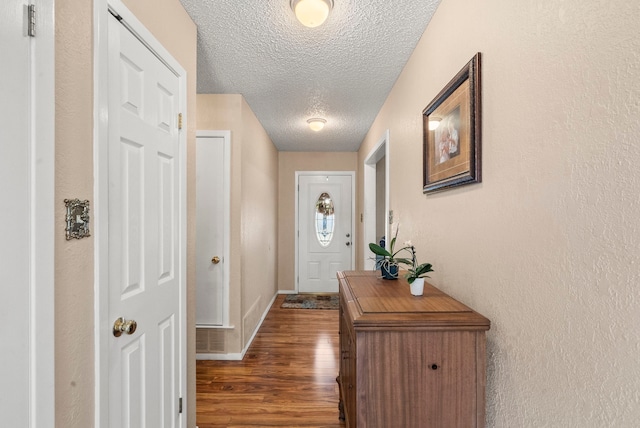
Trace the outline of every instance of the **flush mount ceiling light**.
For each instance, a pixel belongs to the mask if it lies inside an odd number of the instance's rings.
[[[326,123],[326,119],[316,118],[312,118],[307,120],[307,122],[309,125],[310,129],[316,132],[317,132],[323,129]]]
[[[304,26],[313,28],[318,26],[325,22],[333,6],[333,0],[291,0],[290,5],[296,16],[296,17]]]

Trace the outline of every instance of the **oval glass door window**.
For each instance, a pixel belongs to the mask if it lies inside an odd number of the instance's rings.
[[[315,216],[316,236],[321,246],[326,247],[330,244],[334,233],[335,212],[334,204],[329,194],[325,192],[320,195],[315,206]]]

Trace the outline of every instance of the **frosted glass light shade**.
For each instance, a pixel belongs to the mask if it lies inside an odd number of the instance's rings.
[[[318,118],[311,118],[313,119],[308,119],[307,122],[309,125],[310,129],[316,132],[317,132],[323,129],[326,123],[326,120]]]
[[[325,22],[333,5],[333,0],[291,0],[291,7],[295,14],[297,19],[305,26],[313,28],[318,26]]]

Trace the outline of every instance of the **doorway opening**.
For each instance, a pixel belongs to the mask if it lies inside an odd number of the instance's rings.
[[[365,269],[370,270],[374,269],[375,261],[367,247],[369,242],[379,242],[382,237],[388,236],[389,228],[389,211],[390,207],[389,198],[389,130],[387,130],[370,152],[364,162],[364,205],[363,216],[364,230],[362,243],[363,265]]]

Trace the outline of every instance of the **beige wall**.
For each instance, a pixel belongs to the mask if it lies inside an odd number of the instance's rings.
[[[279,152],[278,157],[279,166],[278,175],[278,187],[279,191],[278,202],[279,209],[278,216],[278,290],[295,290],[295,268],[294,264],[295,256],[295,171],[357,171],[357,152]],[[353,242],[358,242],[356,237]]]
[[[231,183],[230,280],[230,323],[236,328],[225,332],[225,352],[230,353],[240,353],[254,332],[260,319],[277,290],[276,256],[277,252],[277,206],[274,202],[278,196],[277,178],[278,158],[276,148],[241,95],[221,95],[199,94],[197,98],[197,130],[231,130]]]
[[[56,200],[60,202],[56,211],[56,225],[64,224],[64,198],[89,199],[93,207],[93,59],[93,10],[91,1],[57,0],[55,5],[56,67]],[[56,335],[55,339],[56,415],[56,427],[92,427],[94,419],[94,337],[93,250],[95,242],[93,237],[81,240],[65,241],[63,227],[56,227],[55,273],[55,309]],[[123,1],[187,71],[187,115],[188,149],[191,154],[195,139],[195,107],[196,27],[183,9],[178,0],[150,0],[138,1]],[[189,396],[195,398],[195,368],[193,315],[188,310],[188,364],[187,368]],[[193,307],[193,268],[189,267],[187,274],[188,286],[188,305]],[[195,416],[195,400],[189,403],[189,415]],[[189,417],[188,426],[195,426],[195,417]],[[191,238],[188,253],[194,253]],[[107,3],[97,3],[106,8]]]
[[[444,0],[380,112],[360,150],[359,164],[388,127],[390,131],[391,207],[400,223],[400,240],[412,239],[421,260],[435,264],[431,282],[490,318],[493,324],[488,336],[487,427],[544,426],[635,426],[640,417],[637,395],[640,386],[638,352],[640,316],[639,295],[640,233],[637,226],[640,183],[640,120],[640,34],[637,30],[640,14],[637,3],[617,0],[604,4],[574,0],[539,2]],[[424,197],[422,193],[422,110],[475,53],[482,52],[483,128],[483,183]]]
[[[243,128],[242,182],[242,210],[241,215],[242,265],[243,345],[246,345],[257,327],[261,317],[278,289],[277,265],[278,207],[276,202],[278,198],[278,152],[251,109],[243,98],[242,108]]]
[[[238,328],[221,332],[224,337],[225,353],[239,353],[242,349],[242,299],[241,288],[242,278],[241,273],[242,249],[240,237],[241,233],[241,221],[240,214],[242,210],[242,143],[242,115],[241,111],[243,100],[241,95],[219,95],[197,94],[197,130],[231,130],[231,159],[230,224],[230,259],[227,265],[230,278],[229,303],[229,323]],[[191,191],[195,196],[195,187]]]
[[[55,414],[57,427],[93,427],[94,409],[94,334],[93,251],[94,237],[66,242],[64,229],[65,219],[64,198],[90,200],[92,219],[94,214],[92,152],[93,113],[92,3],[67,0],[58,0],[55,5],[55,181],[55,326]]]

